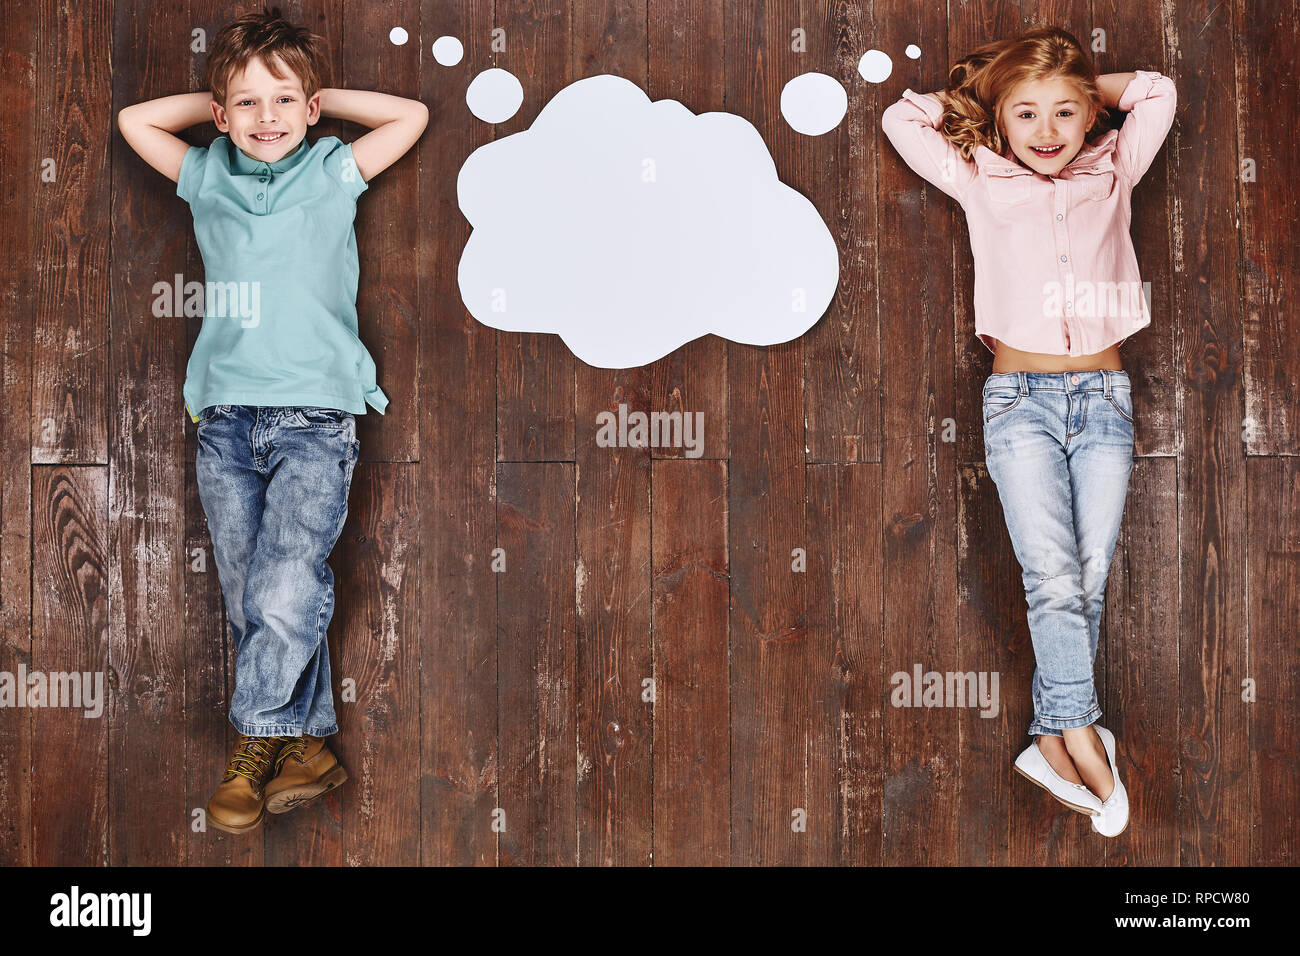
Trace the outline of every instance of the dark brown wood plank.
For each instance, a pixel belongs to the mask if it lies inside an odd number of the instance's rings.
[[[1242,432],[1247,454],[1300,454],[1300,323],[1294,321],[1300,307],[1294,279],[1300,272],[1300,245],[1295,240],[1294,223],[1300,204],[1300,185],[1291,173],[1295,136],[1285,119],[1300,108],[1300,90],[1293,67],[1295,51],[1300,44],[1300,22],[1293,4],[1254,0],[1232,4],[1236,80],[1235,97],[1240,163],[1251,162],[1249,182],[1238,176],[1237,188],[1240,199],[1240,259],[1244,331],[1243,387],[1247,428]]]
[[[725,462],[657,461],[653,467],[653,501],[654,765],[654,834],[657,866],[728,864],[730,807],[728,643],[729,574],[727,536],[727,467]]]
[[[355,419],[363,456],[371,460],[411,461],[419,458],[418,406],[421,399],[419,388],[419,260],[420,208],[408,198],[418,195],[419,152],[414,148],[373,180],[358,200],[355,228],[361,272],[357,302],[359,336],[375,359],[378,382],[390,401],[382,416],[370,406]],[[444,69],[431,58],[432,37],[426,41],[419,30],[421,7],[419,0],[393,0],[380,4],[347,0],[343,6],[341,68],[332,85],[351,89],[376,90],[400,97],[419,98],[424,71]],[[350,143],[370,130],[338,121],[342,141]],[[405,45],[393,46],[387,36],[393,25],[404,25],[411,36]]]
[[[189,806],[186,797],[185,748],[175,744],[185,738],[185,665],[183,515],[178,505],[183,500],[185,415],[180,395],[184,377],[185,325],[180,317],[159,319],[152,312],[156,284],[184,272],[190,218],[183,206],[169,201],[175,186],[140,159],[119,134],[112,137],[112,179],[110,332],[107,352],[114,417],[109,429],[108,573],[109,658],[121,688],[110,722],[109,791],[113,865],[177,865],[184,862]],[[112,73],[113,110],[186,87],[188,64],[167,38],[190,27],[183,9],[161,8],[145,19],[127,6],[116,6],[113,29],[116,66]]]
[[[1174,239],[1170,227],[1175,186],[1170,175],[1174,141],[1172,132],[1131,196],[1131,232],[1142,280],[1150,283],[1152,323],[1120,347],[1121,361],[1130,378],[1136,420],[1141,424],[1135,434],[1135,455],[1175,456],[1181,452],[1176,382],[1186,374],[1178,362],[1175,343],[1176,330],[1181,323],[1172,285],[1171,255]],[[1093,55],[1100,73],[1153,70],[1169,74],[1178,86],[1179,114],[1184,98],[1180,75],[1173,75],[1161,38],[1165,35],[1160,7],[1153,4],[1117,4],[1105,11],[1108,22],[1095,22],[1107,29],[1107,50]],[[1086,44],[1088,19],[1080,18],[1077,36]]]
[[[642,698],[642,683],[655,672],[651,636],[650,447],[598,447],[596,419],[604,411],[618,416],[620,405],[648,414],[651,410],[651,374],[648,366],[623,370],[595,368],[575,359],[575,450],[577,458],[577,565],[582,586],[577,593],[576,643],[579,752],[587,758],[577,786],[579,862],[595,865],[648,865],[651,861],[653,818],[652,775],[653,706]],[[574,80],[601,74],[619,75],[645,89],[647,67],[646,0],[613,0],[600,4],[573,4],[570,71]]]
[[[953,404],[952,352],[955,335],[952,302],[953,220],[961,211],[947,196],[914,174],[883,138],[877,164],[882,416],[882,464],[884,588],[884,673],[963,669],[957,626],[954,488],[957,481],[953,445],[940,440],[941,419]],[[930,864],[956,857],[958,837],[959,718],[950,708],[888,708],[884,711],[884,862],[891,864]],[[919,37],[931,38],[930,49],[946,50],[947,22],[942,9],[927,6],[921,14],[899,9],[877,10],[876,48],[899,52]],[[948,67],[940,55],[919,60],[919,82],[896,74],[881,86],[882,106],[893,102],[906,86],[926,92],[941,88]]]
[[[568,463],[502,463],[497,468],[497,545],[504,554],[505,570],[498,574],[498,619],[497,640],[499,771],[498,812],[481,824],[500,826],[498,862],[503,865],[572,865],[583,861],[578,860],[576,795],[580,779],[602,755],[578,751],[575,595],[586,585],[575,562],[575,466]]]
[[[1254,823],[1250,863],[1259,866],[1294,866],[1297,856],[1296,820],[1300,817],[1300,761],[1295,744],[1300,737],[1300,716],[1294,703],[1300,696],[1300,661],[1295,648],[1296,598],[1300,590],[1300,464],[1293,458],[1249,460],[1247,514],[1252,530],[1248,576],[1251,583],[1248,610],[1250,641],[1250,665],[1246,677],[1253,679],[1254,701],[1240,703],[1245,688],[1238,688],[1232,705],[1250,709],[1250,749],[1254,811],[1251,818]]]
[[[881,654],[882,558],[880,468],[873,464],[828,464],[808,466],[808,632],[813,699],[814,759],[809,766],[808,788],[816,797],[808,835],[817,842],[810,860],[819,865],[876,866],[881,863],[883,842],[882,823],[883,688],[887,688]]]
[[[575,453],[575,358],[557,334],[497,332],[497,457],[502,461],[573,461]],[[572,12],[569,0],[540,0],[529,4],[497,3],[493,26],[504,31],[505,50],[489,53],[490,65],[511,71],[523,84],[524,100],[519,112],[510,120],[492,128],[496,139],[528,128],[546,102],[571,81]],[[482,45],[488,46],[487,34],[480,34]]]
[[[496,331],[476,321],[460,303],[457,264],[470,230],[456,202],[456,177],[463,159],[492,137],[492,128],[473,117],[465,106],[465,91],[472,78],[492,64],[488,39],[493,25],[491,5],[464,0],[442,6],[435,30],[463,38],[466,58],[455,69],[429,65],[422,73],[422,99],[431,106],[430,133],[420,142],[421,366],[419,414],[423,453],[419,468],[419,501],[436,503],[420,509],[421,809],[421,862],[426,865],[483,865],[497,862],[497,838],[490,826],[497,802],[497,574],[491,569],[496,538]]]
[[[1178,480],[1180,589],[1179,645],[1180,865],[1244,865],[1250,862],[1251,832],[1248,719],[1241,702],[1241,680],[1248,675],[1246,628],[1246,490],[1242,438],[1243,403],[1239,390],[1244,338],[1236,235],[1237,195],[1238,157],[1233,149],[1201,149],[1204,129],[1217,129],[1222,142],[1236,142],[1234,92],[1217,71],[1194,65],[1232,62],[1233,46],[1230,8],[1174,7],[1163,16],[1164,62],[1152,66],[1170,74],[1178,88],[1179,110],[1163,150],[1169,159],[1173,204],[1173,300],[1178,318],[1176,342],[1181,437]]]
[[[1178,700],[1171,690],[1178,685],[1178,568],[1169,558],[1177,549],[1177,461],[1169,457],[1143,457],[1135,460],[1122,527],[1110,568],[1097,662],[1099,700],[1104,713],[1098,722],[1115,733],[1121,774],[1130,802],[1130,826],[1121,836],[1099,843],[1101,865],[1177,866],[1179,849],[1178,822],[1179,781],[1177,743]],[[1139,432],[1145,424],[1137,418]]]
[[[1135,414],[1135,459],[1120,537],[1111,564],[1095,672],[1102,715],[1098,722],[1115,733],[1121,774],[1129,795],[1131,824],[1119,838],[1095,842],[1078,860],[1089,865],[1174,865],[1178,859],[1177,810],[1179,788],[1177,738],[1156,728],[1177,728],[1179,711],[1171,694],[1151,694],[1151,687],[1172,688],[1178,684],[1177,568],[1166,557],[1177,551],[1178,420],[1176,329],[1179,324],[1172,289],[1170,211],[1172,185],[1169,173],[1173,142],[1172,133],[1133,192],[1131,232],[1143,281],[1151,283],[1152,324],[1121,347],[1121,361],[1132,383]],[[1081,12],[1074,22],[1076,35],[1086,44],[1093,25],[1106,29],[1106,49],[1092,54],[1099,73],[1153,70],[1168,73],[1169,56],[1162,46],[1164,27],[1158,7],[1136,3],[1107,9],[1105,22]]]
[[[16,676],[20,665],[30,665],[32,648],[31,483],[32,415],[33,295],[35,264],[30,254],[0,256],[0,670]],[[0,94],[14,109],[0,131],[0,151],[7,159],[0,166],[0,239],[8,249],[33,250],[36,227],[32,197],[37,167],[35,112],[22,104],[35,103],[37,39],[35,32],[36,9],[29,3],[0,19]],[[32,728],[29,711],[3,708],[0,717],[0,866],[32,865],[33,859],[31,807]]]
[[[412,838],[421,828],[418,745],[420,730],[418,611],[420,600],[416,466],[403,463],[364,463],[355,468],[348,519],[330,563],[336,570],[336,582],[347,582],[339,591],[335,619],[340,654],[332,658],[340,729],[336,751],[350,778],[340,792],[344,825],[344,862],[348,865],[417,865],[421,842]],[[356,693],[355,703],[346,702],[339,691],[344,681],[351,681]]]
[[[106,120],[112,110],[110,47],[102,41],[112,30],[112,0],[73,4],[67,0],[41,0],[35,23],[37,40],[36,131],[40,167],[32,184],[37,224],[34,251],[42,266],[36,273],[32,383],[32,462],[106,463],[109,403],[107,399],[109,314],[110,124]]]
[[[107,519],[108,469],[102,466],[54,466],[33,468],[33,560],[32,653],[28,673],[63,674],[100,675],[102,711],[96,717],[77,707],[37,707],[27,710],[32,724],[32,860],[39,866],[108,866],[112,839],[109,828],[109,726],[113,709],[131,689],[122,685],[108,658],[108,586]]]
[[[1006,529],[998,492],[984,464],[958,464],[957,526],[958,612],[963,670],[998,676],[996,714],[987,718],[977,709],[959,712],[961,773],[956,796],[963,825],[955,862],[964,865],[1008,865],[1011,861],[1013,832],[1021,839],[1017,849],[1027,850],[1028,833],[1040,826],[1046,809],[1054,820],[1059,804],[1049,807],[1036,796],[1043,794],[1011,770],[1015,757],[1032,739],[1024,733],[1033,715],[1029,691],[1034,665],[1033,652],[1024,618],[1025,594],[1018,564]],[[1017,795],[1021,798],[1020,816],[1011,810]]]
[[[647,9],[648,71],[646,90],[652,100],[675,99],[696,114],[724,110],[724,63],[726,52],[723,29],[723,0],[654,0]],[[651,406],[658,411],[703,414],[705,425],[702,458],[726,458],[728,449],[726,369],[727,348],[725,339],[709,334],[686,344],[651,365]],[[651,458],[682,458],[687,454],[684,447],[651,448]]]
[[[880,461],[880,318],[877,308],[876,274],[880,266],[876,236],[876,156],[885,139],[877,118],[885,106],[879,84],[867,83],[858,72],[859,57],[877,40],[871,10],[833,0],[804,0],[801,21],[807,32],[808,52],[798,55],[803,70],[827,73],[840,81],[849,94],[849,110],[837,128],[818,137],[800,136],[799,141],[809,153],[806,191],[834,236],[839,251],[840,281],[826,314],[803,336],[808,461]],[[907,321],[905,316],[891,316],[891,321]]]
[[[805,575],[794,570],[794,550],[808,547],[804,517],[805,457],[802,342],[797,340],[766,348],[728,343],[729,414],[731,418],[729,488],[729,558],[732,577],[730,636],[732,652],[732,863],[782,866],[808,861],[809,841],[793,828],[798,812],[809,810],[807,783],[803,775],[811,743]],[[800,19],[797,2],[779,2],[760,9],[737,4],[726,9],[724,35],[730,40],[725,64],[727,109],[750,120],[771,148],[781,180],[800,190],[808,188],[807,155],[778,110],[783,83],[802,70],[803,63],[790,48],[789,31]]]

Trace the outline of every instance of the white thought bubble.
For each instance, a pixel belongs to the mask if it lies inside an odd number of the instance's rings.
[[[694,114],[676,100],[651,101],[637,85],[614,75],[599,75],[570,84],[545,105],[529,129],[481,146],[462,165],[457,184],[459,206],[473,228],[458,266],[459,289],[466,308],[481,323],[505,331],[558,333],[577,358],[597,368],[627,368],[648,364],[707,332],[751,346],[776,344],[799,337],[823,315],[838,285],[839,259],[835,241],[810,200],[780,181],[767,146],[751,123],[728,112]]]

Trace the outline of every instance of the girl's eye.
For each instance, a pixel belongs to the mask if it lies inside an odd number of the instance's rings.
[[[1068,117],[1073,115],[1073,112],[1068,110],[1060,111],[1058,115],[1062,115]]]

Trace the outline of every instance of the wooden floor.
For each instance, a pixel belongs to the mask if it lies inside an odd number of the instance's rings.
[[[206,55],[189,51],[195,29],[209,37],[248,3],[32,0],[5,6],[0,216],[3,349],[0,509],[0,671],[104,671],[110,699],[99,720],[61,709],[0,709],[0,862],[7,864],[1297,864],[1297,594],[1300,590],[1300,349],[1293,119],[1300,107],[1292,62],[1300,24],[1284,0],[1165,4],[1005,3],[936,4],[689,0],[283,3],[286,14],[326,37],[338,86],[380,89],[429,102],[432,119],[419,147],[379,177],[359,200],[360,324],[391,406],[357,418],[362,451],[344,534],[331,559],[339,589],[330,640],[349,783],[327,799],[236,839],[194,825],[228,756],[232,654],[194,473],[195,438],[180,392],[199,321],[153,318],[153,284],[203,277],[187,204],[124,143],[111,117],[132,101],[197,89]],[[1122,351],[1135,391],[1138,456],[1110,577],[1097,674],[1105,722],[1118,736],[1133,822],[1111,842],[1010,770],[1029,719],[1032,658],[1021,579],[983,458],[979,395],[992,358],[973,335],[971,258],[962,210],[907,169],[879,131],[880,113],[905,89],[939,89],[950,61],[980,42],[1044,22],[1106,36],[1100,71],[1155,69],[1175,78],[1181,102],[1169,139],[1134,195],[1132,230],[1156,319]],[[838,240],[843,281],[825,318],[800,340],[763,350],[706,337],[645,368],[607,372],[577,362],[555,336],[498,333],[473,321],[459,301],[455,268],[469,228],[455,202],[456,171],[474,147],[523,128],[566,83],[608,71],[699,112],[728,109],[758,126],[785,181],[812,198]],[[596,413],[618,408],[704,412],[706,455],[596,445]],[[922,670],[998,672],[1003,706],[990,719],[969,708],[894,708],[890,676]],[[813,69],[846,82],[850,113],[838,130],[816,139],[793,133],[778,114],[783,83]],[[527,92],[521,113],[496,129],[471,118],[463,98],[469,79],[493,64],[513,71]],[[895,74],[878,86],[856,75],[858,57],[873,46],[894,57]],[[465,39],[466,61],[445,69],[427,51],[442,33]],[[355,139],[361,128],[330,120],[311,133]],[[386,38],[396,24],[414,39],[399,49]],[[198,145],[217,135],[212,125],[186,133]]]

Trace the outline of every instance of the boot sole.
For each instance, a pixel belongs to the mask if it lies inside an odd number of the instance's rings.
[[[1026,773],[1019,767],[1013,764],[1013,769],[1023,777],[1040,789],[1042,789],[1054,799],[1075,811],[1091,817],[1097,815],[1094,811],[1088,808],[1068,802],[1060,797],[1031,776]]]
[[[269,796],[266,801],[266,811],[277,814],[284,813],[313,802],[318,797],[343,784],[348,778],[346,771],[340,764],[335,767],[313,783],[291,787]]]

